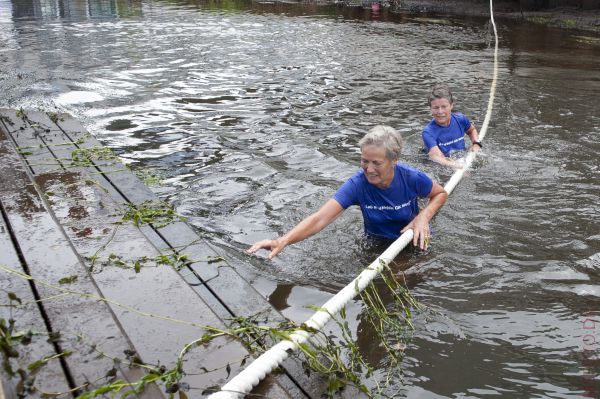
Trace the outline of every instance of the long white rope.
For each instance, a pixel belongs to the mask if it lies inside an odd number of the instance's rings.
[[[298,350],[299,345],[306,343],[312,334],[304,330],[300,330],[290,334],[289,339],[279,342],[260,356],[230,381],[222,387],[220,391],[210,395],[208,399],[229,399],[238,398],[248,393],[268,374],[277,367],[288,357],[290,352]],[[310,318],[305,322],[306,326],[316,329],[321,330],[333,315],[337,314],[346,304],[367,287],[370,282],[412,241],[413,231],[409,230],[404,233],[352,281],[327,302]],[[492,0],[490,0],[490,11],[495,40],[493,77],[486,115],[479,136],[479,141],[483,140],[487,130],[491,116],[496,87],[497,73],[498,38],[493,15]],[[477,153],[470,151],[465,160],[464,167],[454,173],[444,188],[450,194],[456,186],[472,163]]]
[[[478,135],[479,141],[482,141],[486,134],[491,117],[493,105],[496,89],[496,85],[498,73],[498,39],[496,27],[493,15],[492,0],[490,0],[490,18],[494,33],[495,41],[494,56],[493,75],[487,109],[485,117]],[[471,151],[466,155],[464,162],[464,167],[456,171],[451,177],[444,187],[444,188],[449,195],[458,184],[464,174],[471,166],[477,153]]]

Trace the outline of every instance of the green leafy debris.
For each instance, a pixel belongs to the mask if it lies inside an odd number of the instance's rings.
[[[116,159],[116,157],[112,150],[107,147],[101,146],[93,146],[95,147],[84,148],[80,148],[76,149],[71,152],[71,166],[85,167],[92,166],[96,160],[109,160]]]
[[[64,277],[58,280],[59,284],[70,284],[76,281],[77,281],[78,277],[77,275],[72,275],[70,276]]]
[[[172,206],[164,201],[156,200],[149,200],[137,205],[135,204],[128,203],[126,212],[123,214],[122,222],[133,222],[135,226],[139,226],[147,224],[151,224],[155,227],[160,228],[177,221],[184,221],[183,217],[176,213]]]

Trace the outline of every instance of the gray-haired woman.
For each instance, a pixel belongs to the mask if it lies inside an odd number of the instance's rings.
[[[365,234],[384,239],[395,239],[408,229],[414,229],[413,244],[425,250],[429,242],[429,222],[446,201],[448,195],[442,186],[435,182],[422,172],[398,162],[402,148],[402,137],[393,127],[379,125],[371,129],[359,142],[361,153],[361,169],[341,186],[332,198],[325,203],[319,210],[306,218],[284,235],[276,239],[260,241],[251,246],[246,252],[254,253],[261,249],[271,250],[267,258],[271,259],[281,252],[286,246],[303,240],[322,230],[331,223],[347,208],[352,205],[359,206],[363,214]],[[427,197],[429,201],[426,207],[420,210],[417,201],[418,197]]]

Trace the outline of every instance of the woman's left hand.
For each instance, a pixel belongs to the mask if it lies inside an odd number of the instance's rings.
[[[429,222],[426,217],[422,217],[419,215],[400,231],[403,233],[411,228],[413,231],[413,245],[418,246],[420,249],[425,250],[428,248],[430,240],[430,235]]]

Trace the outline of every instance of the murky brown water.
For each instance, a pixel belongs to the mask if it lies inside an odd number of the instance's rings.
[[[350,210],[317,238],[289,248],[274,262],[248,257],[242,252],[253,241],[281,234],[320,206],[358,166],[357,141],[370,126],[382,123],[397,127],[407,140],[404,160],[445,181],[449,174],[427,162],[420,152],[420,130],[429,118],[425,96],[432,83],[446,80],[456,91],[457,107],[480,126],[487,106],[493,59],[488,21],[397,16],[341,8],[257,3],[136,0],[0,0],[0,106],[67,111],[83,121],[92,133],[134,167],[159,172],[166,180],[154,191],[171,202],[204,235],[239,266],[239,270],[287,317],[302,322],[313,313],[305,306],[322,304],[381,252],[363,241],[360,212]],[[587,33],[561,31],[497,21],[500,37],[499,82],[492,121],[476,169],[461,182],[434,223],[436,234],[432,249],[427,254],[411,253],[400,255],[414,296],[437,312],[417,317],[415,336],[407,352],[403,381],[396,388],[404,398],[476,397],[600,397],[600,233],[599,229],[600,133],[600,38]],[[357,302],[349,311],[362,348],[376,360],[383,356],[361,321],[361,307]]]

